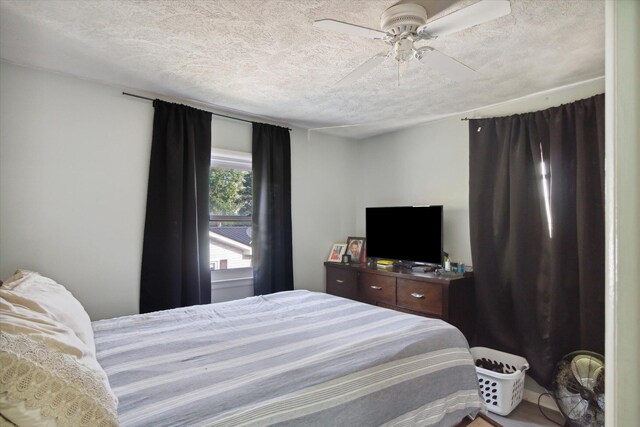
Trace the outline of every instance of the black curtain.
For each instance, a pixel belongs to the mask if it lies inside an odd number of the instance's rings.
[[[253,189],[252,241],[254,280],[254,295],[261,295],[282,291],[293,290],[292,237],[291,214],[291,162],[290,135],[288,129],[267,124],[253,123],[252,151]]]
[[[604,354],[604,94],[543,111],[500,118],[470,120],[470,229],[478,314],[477,344],[525,356],[531,365],[530,375],[542,385],[549,386],[555,364],[565,354],[582,348]]]
[[[208,225],[208,193],[211,144],[211,113],[180,105],[155,100],[153,130],[141,272],[140,313],[198,304],[211,303]]]

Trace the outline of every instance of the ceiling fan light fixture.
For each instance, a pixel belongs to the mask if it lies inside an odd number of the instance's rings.
[[[415,4],[399,4],[389,8],[382,14],[380,22],[381,29],[389,34],[398,35],[405,33],[415,33],[417,29],[425,24],[427,17],[427,12],[422,6]]]
[[[413,54],[413,41],[406,39],[399,39],[394,45],[394,59],[401,63],[406,62],[410,60]]]
[[[413,56],[414,56],[416,60],[421,61],[425,53],[430,52],[434,50],[432,47],[428,46],[423,46],[418,48],[414,48],[413,52]]]

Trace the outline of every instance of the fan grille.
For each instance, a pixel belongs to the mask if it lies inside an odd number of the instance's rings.
[[[398,35],[409,32],[410,33],[415,33],[417,28],[425,24],[427,17],[427,12],[422,6],[414,4],[399,4],[388,9],[382,14],[380,24],[383,31],[394,35]]]
[[[604,360],[602,356],[596,353],[588,352],[575,352],[565,356],[557,365],[553,377],[552,389],[554,397],[559,408],[567,420],[568,424],[590,427],[604,426]]]

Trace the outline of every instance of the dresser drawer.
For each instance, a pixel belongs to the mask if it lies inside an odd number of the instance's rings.
[[[387,276],[375,274],[362,273],[360,279],[360,294],[364,302],[375,304],[379,302],[389,304],[395,304],[396,300],[396,278],[391,276]]]
[[[326,292],[330,294],[350,299],[356,300],[358,299],[357,286],[358,273],[355,271],[338,268],[326,267]]]
[[[443,287],[439,284],[431,283],[420,281],[404,279],[398,279],[397,288],[397,305],[411,309],[416,311],[428,313],[440,317],[443,313]]]

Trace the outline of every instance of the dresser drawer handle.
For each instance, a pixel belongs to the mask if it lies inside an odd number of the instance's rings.
[[[336,282],[339,283],[344,283],[344,281],[339,279],[336,279]]]
[[[424,298],[424,294],[414,293],[412,293],[411,296],[415,298],[420,299]]]
[[[381,290],[382,288],[380,286],[376,286],[372,285],[371,286],[370,285],[371,289],[377,290]]]

